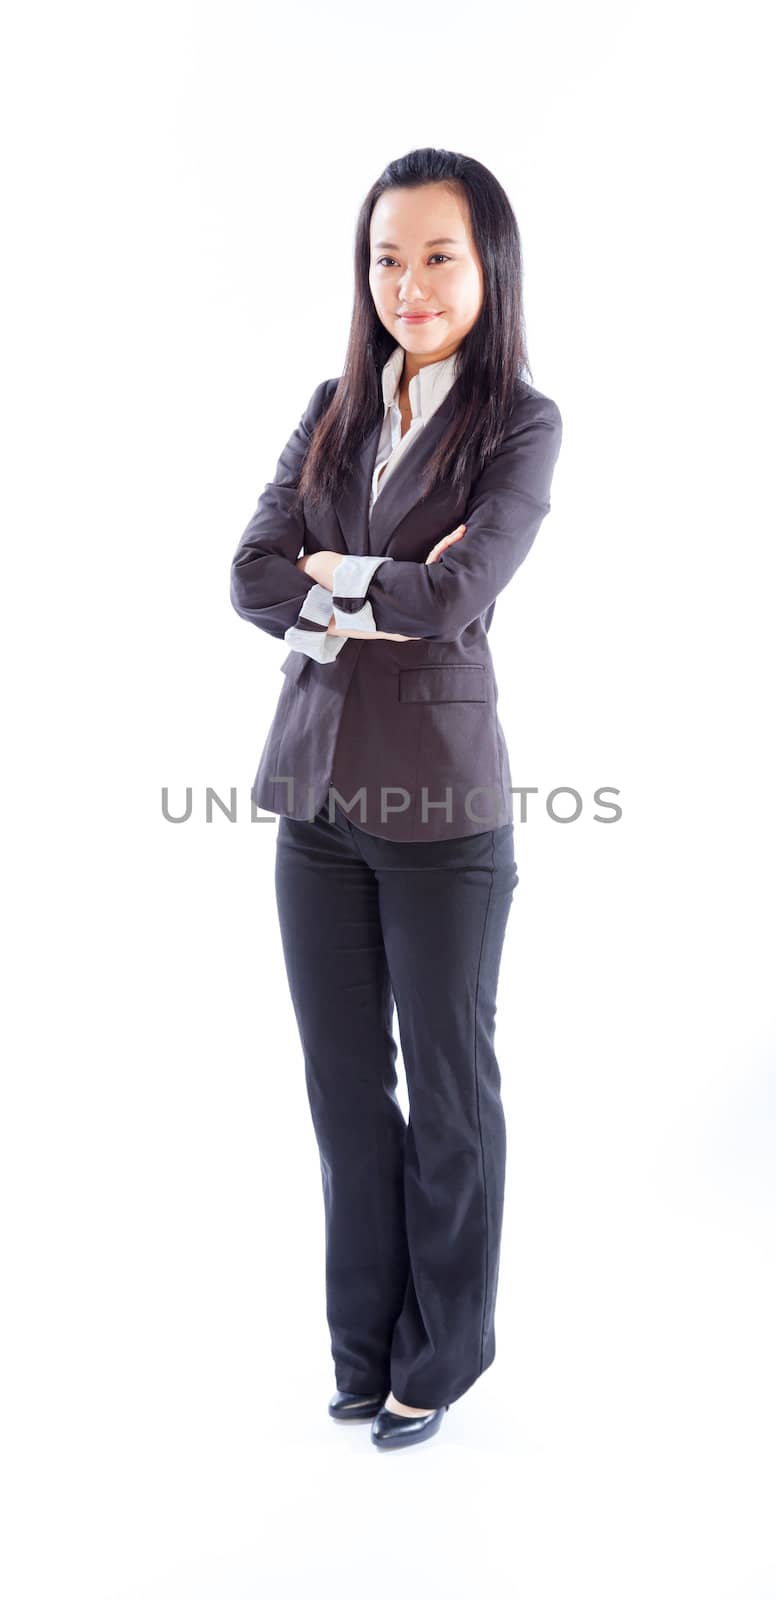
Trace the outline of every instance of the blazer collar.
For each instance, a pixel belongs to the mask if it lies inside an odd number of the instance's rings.
[[[412,413],[428,417],[420,433],[392,470],[369,512],[371,485],[386,409],[394,398],[403,367],[404,351],[398,344],[381,371],[384,408],[383,419],[377,421],[358,450],[350,477],[338,501],[336,509],[346,549],[353,554],[383,554],[396,528],[420,498],[421,479],[452,415],[455,401],[454,388],[458,373],[458,352],[421,370],[409,383]]]

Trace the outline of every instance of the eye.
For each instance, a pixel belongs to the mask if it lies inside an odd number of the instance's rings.
[[[445,255],[438,253],[434,253],[430,259],[433,260],[435,259],[445,261],[449,261],[451,258]],[[383,263],[392,262],[395,258],[382,257],[377,259],[375,264],[380,267]]]

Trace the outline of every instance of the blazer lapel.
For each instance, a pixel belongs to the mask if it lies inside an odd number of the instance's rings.
[[[452,415],[455,397],[453,384],[420,433],[392,470],[376,497],[370,517],[369,502],[372,479],[382,427],[382,418],[375,426],[358,451],[353,471],[337,503],[336,511],[346,549],[356,555],[384,554],[396,529],[420,498],[421,479]]]
[[[345,551],[355,555],[365,555],[371,553],[369,547],[369,498],[372,473],[374,469],[382,426],[382,419],[375,425],[357,452],[352,471],[336,503],[335,507]]]

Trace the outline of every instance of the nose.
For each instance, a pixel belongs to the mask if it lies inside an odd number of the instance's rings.
[[[408,269],[400,280],[400,302],[405,305],[415,301],[422,302],[427,298],[423,284],[419,282],[416,276]]]

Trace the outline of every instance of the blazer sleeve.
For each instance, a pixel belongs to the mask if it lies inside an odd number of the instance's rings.
[[[310,591],[319,586],[295,564],[304,545],[305,529],[301,507],[292,510],[291,503],[315,424],[323,411],[330,380],[324,380],[315,389],[297,427],[282,450],[273,480],[266,485],[251,519],[241,538],[231,564],[230,587],[231,603],[238,614],[275,638],[284,638],[287,630],[295,624]]]
[[[525,559],[550,508],[550,488],[562,438],[562,417],[554,400],[537,395],[529,406],[521,402],[500,448],[473,482],[465,513],[466,532],[435,561],[429,565],[392,559],[381,564],[368,581],[368,593],[377,630],[441,641],[454,640],[491,606]]]

